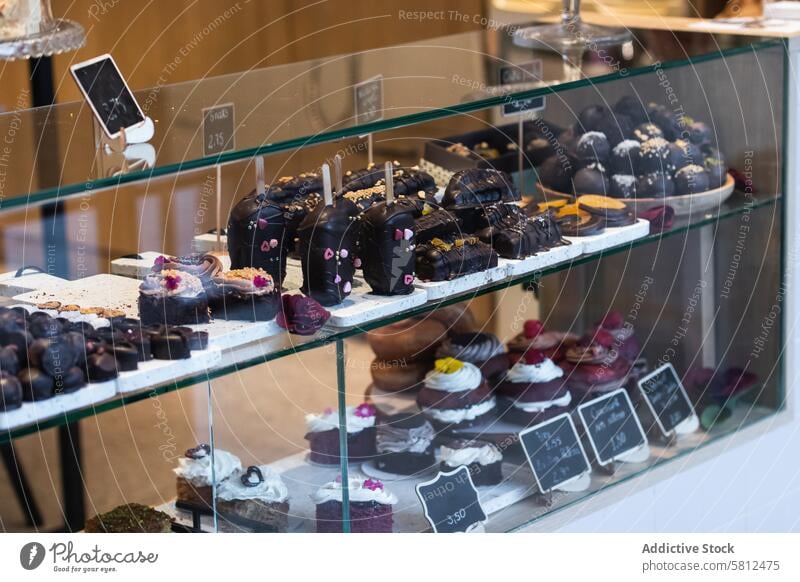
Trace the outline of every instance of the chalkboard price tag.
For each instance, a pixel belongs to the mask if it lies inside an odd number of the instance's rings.
[[[534,82],[542,80],[542,61],[538,59],[517,65],[507,65],[500,68],[499,75],[499,79],[500,85],[507,85]],[[502,112],[503,116],[508,116],[513,115],[530,110],[537,111],[545,108],[546,101],[544,96],[540,96],[523,99],[516,99],[503,104]]]
[[[432,480],[421,483],[416,486],[416,492],[423,506],[424,512],[435,533],[446,533],[467,532],[473,525],[487,522],[487,517],[480,503],[478,492],[473,483],[467,467],[463,466],[451,472],[441,472]]]
[[[210,156],[235,149],[235,107],[233,103],[227,103],[203,109],[203,148],[205,156]]]
[[[585,428],[595,456],[600,465],[605,465],[634,450],[647,444],[647,439],[627,393],[624,389],[619,389],[606,395],[583,404],[578,407],[578,412]]]
[[[70,71],[85,99],[108,137],[114,139],[118,138],[121,131],[140,126],[144,123],[146,118],[134,96],[110,54],[106,54],[71,66]]]
[[[379,74],[354,86],[355,112],[355,120],[357,125],[361,125],[374,122],[383,119],[383,75]]]
[[[692,404],[674,368],[671,363],[667,363],[652,372],[638,381],[638,386],[655,418],[658,425],[664,436],[669,436],[676,426],[695,414]]]
[[[590,465],[570,414],[565,413],[520,432],[520,439],[537,483],[542,493],[548,493],[557,487],[590,471]]]

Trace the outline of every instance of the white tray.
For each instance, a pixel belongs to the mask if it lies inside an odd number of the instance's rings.
[[[520,260],[506,259],[503,258],[499,259],[499,266],[506,266],[508,275],[513,277],[533,272],[542,270],[553,265],[573,259],[581,255],[583,251],[583,242],[578,239],[574,238],[568,240],[571,244],[555,247],[547,251],[538,253],[532,256]]]
[[[634,224],[627,226],[610,228],[606,228],[603,232],[595,235],[576,237],[564,237],[572,242],[578,242],[582,243],[582,253],[587,254],[601,251],[630,242],[648,235],[650,231],[650,225],[649,221],[639,218]]]
[[[66,281],[66,280],[55,276],[44,273],[35,273],[19,277],[15,277],[16,272],[14,271],[0,275],[0,296],[5,297],[13,297],[18,294],[46,287]]]
[[[44,420],[56,416],[62,415],[67,412],[96,404],[114,397],[117,391],[116,380],[89,384],[74,393],[58,395],[52,398],[34,403],[24,402],[21,408],[6,412],[0,412],[0,430],[6,430]]]
[[[346,327],[359,325],[377,319],[390,316],[425,304],[428,299],[428,293],[423,289],[415,288],[411,294],[392,296],[381,296],[370,293],[369,285],[365,282],[358,286],[354,286],[352,292],[341,304],[326,308],[332,313],[328,324],[337,327]]]
[[[436,300],[478,289],[487,284],[500,281],[504,279],[508,276],[508,267],[498,261],[498,266],[493,268],[463,276],[449,281],[429,282],[418,281],[414,284],[419,288],[424,289],[427,293],[428,300]]]

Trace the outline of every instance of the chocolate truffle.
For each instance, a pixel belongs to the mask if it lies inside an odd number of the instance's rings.
[[[667,162],[669,155],[669,150],[668,143],[664,138],[654,137],[641,144],[638,166],[639,173],[664,172],[667,168]]]
[[[539,181],[546,187],[562,193],[572,192],[572,176],[574,171],[577,166],[577,161],[568,156],[563,156],[553,155],[545,160],[537,169]]]
[[[713,139],[713,134],[711,128],[706,124],[702,122],[693,122],[689,129],[689,139],[691,143],[700,146],[710,146]]]
[[[640,142],[643,143],[653,138],[657,137],[664,138],[663,133],[659,127],[653,123],[646,122],[639,125],[634,129],[633,134],[636,139]]]
[[[579,170],[573,178],[574,190],[575,195],[588,194],[586,193],[605,195],[609,192],[609,183],[604,171],[602,171],[602,166],[597,164],[593,164]]]
[[[162,333],[151,337],[151,343],[155,359],[168,360],[187,359],[191,356],[189,345],[185,336],[180,333],[166,330]]]
[[[693,164],[684,167],[676,172],[674,180],[675,184],[675,194],[680,195],[692,194],[709,191],[709,175],[703,166],[693,165]]]
[[[704,165],[709,174],[709,185],[711,189],[721,187],[727,179],[727,166],[724,159],[718,150],[711,150],[712,154],[705,158]]]
[[[613,107],[614,113],[626,115],[636,126],[647,122],[648,119],[646,105],[636,97],[632,95],[626,95],[618,100]]]
[[[21,383],[14,375],[4,372],[0,372],[0,412],[7,412],[21,407],[23,399],[23,391]]]
[[[640,154],[641,143],[637,140],[624,140],[615,146],[612,151],[610,161],[610,166],[613,174],[617,174],[636,175],[638,170],[638,162]]]
[[[631,199],[636,197],[636,190],[637,180],[636,176],[623,174],[618,174],[611,177],[610,184],[610,196],[616,198]]]
[[[652,172],[639,177],[637,182],[636,189],[637,196],[643,198],[661,198],[673,195],[675,190],[674,183],[671,177],[662,172]]]
[[[661,130],[665,139],[669,141],[673,141],[679,138],[682,132],[681,123],[672,111],[665,106],[652,103],[648,105],[648,112],[650,120]]]
[[[113,355],[103,350],[101,350],[87,357],[87,375],[88,381],[92,383],[108,381],[117,377],[118,373],[117,362]]]
[[[607,164],[610,152],[610,147],[607,139],[605,135],[597,131],[590,131],[583,134],[579,139],[576,148],[576,153],[582,164],[588,164],[594,162],[598,162],[602,164]]]

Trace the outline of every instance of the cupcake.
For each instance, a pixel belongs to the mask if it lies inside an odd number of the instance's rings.
[[[632,365],[628,360],[620,356],[614,346],[616,341],[613,335],[603,329],[599,329],[593,334],[587,334],[580,339],[577,344],[567,350],[565,360],[560,364],[566,374],[566,384],[575,399],[582,401],[597,393],[606,393],[624,386],[628,379]]]
[[[497,403],[491,393],[488,383],[484,378],[480,370],[473,364],[452,358],[443,358],[436,361],[433,369],[426,376],[424,385],[417,397],[417,403],[425,416],[438,428],[463,428],[471,426],[477,421],[495,409]]]
[[[567,349],[577,341],[577,336],[568,332],[552,331],[545,331],[542,322],[538,320],[529,320],[524,323],[523,331],[507,343],[510,364],[514,364],[527,350],[532,349],[543,352],[546,357],[557,363],[563,360]]]
[[[471,332],[467,333],[454,333],[440,345],[436,354],[438,358],[450,357],[473,364],[478,367],[491,386],[495,386],[497,382],[508,369],[508,357],[502,344],[493,334],[480,332]]]
[[[618,312],[612,311],[596,324],[597,328],[605,330],[613,336],[615,341],[615,348],[619,355],[630,362],[634,362],[639,358],[641,350],[640,344],[634,334],[633,326],[624,321],[622,315]]]
[[[213,283],[209,291],[209,302],[212,314],[216,318],[231,320],[258,321],[268,321],[274,318],[280,306],[280,294],[276,289],[272,278],[264,269],[248,267],[219,273],[212,278]]]
[[[187,450],[184,457],[178,460],[179,465],[173,470],[177,477],[177,499],[180,501],[212,507],[212,487],[214,477],[220,485],[236,472],[241,470],[241,462],[237,457],[225,451],[218,449],[214,451],[214,463],[212,476],[211,449],[208,444],[202,444],[197,447]]]
[[[222,518],[225,528],[235,531],[239,525],[259,531],[285,532],[288,526],[289,496],[288,488],[279,475],[266,465],[250,466],[244,471],[236,474],[218,486],[216,508]]]
[[[393,505],[397,504],[398,498],[386,489],[381,481],[374,479],[351,478],[348,485],[350,512],[350,524],[352,533],[391,533],[393,522]],[[342,487],[341,478],[335,480],[325,484],[311,496],[316,506],[317,533],[342,533]]]
[[[157,324],[178,325],[204,323],[209,321],[207,297],[202,283],[199,278],[187,272],[170,269],[164,269],[159,272],[147,275],[140,285],[138,303],[140,319],[143,325]]]
[[[87,520],[84,529],[85,533],[171,533],[173,520],[168,514],[137,503],[133,503],[120,506],[106,513],[97,515]]]
[[[542,352],[537,350],[528,350],[511,368],[498,388],[498,393],[506,398],[509,405],[504,417],[508,421],[524,425],[533,424],[544,421],[566,411],[573,398],[564,381],[564,371]]]
[[[404,413],[399,413],[386,418],[377,426],[376,447],[378,455],[375,460],[376,467],[382,471],[403,475],[413,475],[431,467],[435,462],[432,442],[435,436],[434,427],[420,414]]]
[[[329,465],[338,465],[340,461],[339,430],[339,415],[337,410],[328,408],[321,414],[310,414],[306,416],[307,433],[305,437],[310,443],[310,458],[312,462]],[[364,403],[358,406],[346,408],[346,418],[348,453],[348,462],[360,462],[365,461],[375,456],[375,447],[376,431],[375,427],[376,411],[371,405]]]
[[[503,456],[499,447],[491,443],[477,440],[455,440],[445,445],[441,446],[438,452],[441,471],[450,472],[462,466],[467,466],[474,485],[479,486],[489,486],[499,484],[502,480],[502,473],[501,469]]]

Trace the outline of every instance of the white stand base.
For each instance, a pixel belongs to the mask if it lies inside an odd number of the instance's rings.
[[[580,492],[588,490],[591,484],[591,475],[588,471],[554,488],[555,491],[570,492]]]
[[[692,415],[683,421],[675,427],[674,431],[677,437],[688,435],[695,432],[699,429],[700,425],[699,419],[696,414],[692,414]]]
[[[427,293],[428,300],[437,300],[478,289],[485,285],[503,280],[507,277],[507,266],[499,263],[497,267],[470,274],[448,281],[429,282],[419,281],[414,284],[419,288],[424,289]]]
[[[554,265],[573,259],[581,255],[583,251],[583,243],[578,239],[571,239],[570,244],[557,247],[520,260],[508,259],[500,258],[498,264],[507,268],[507,276],[518,276],[542,270]]]
[[[644,444],[644,445],[625,453],[615,458],[614,461],[625,463],[643,463],[648,461],[650,457],[650,449],[648,444]]]

